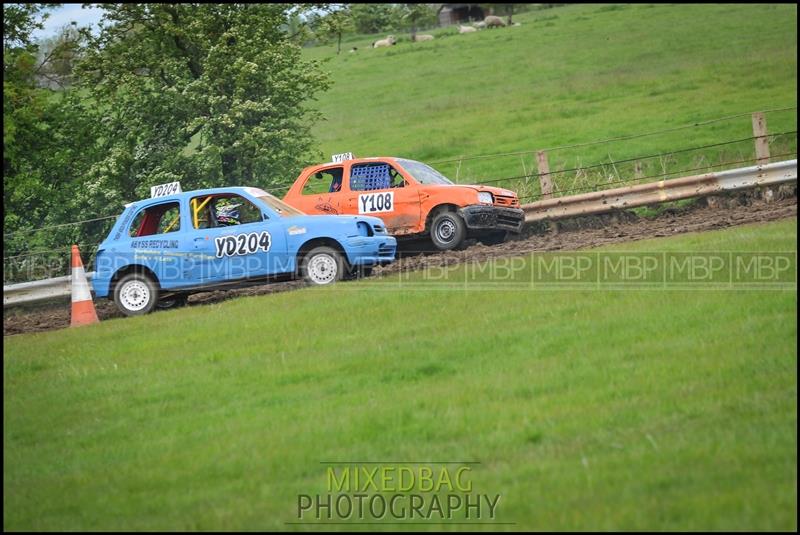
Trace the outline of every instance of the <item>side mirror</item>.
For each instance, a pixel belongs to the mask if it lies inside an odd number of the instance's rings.
[[[268,215],[267,214],[262,212],[262,220],[265,221],[270,219]]]

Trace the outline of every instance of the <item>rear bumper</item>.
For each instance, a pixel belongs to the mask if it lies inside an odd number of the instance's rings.
[[[487,205],[471,205],[457,210],[464,220],[468,229],[499,229],[519,233],[524,222],[524,210],[517,208],[509,208]]]

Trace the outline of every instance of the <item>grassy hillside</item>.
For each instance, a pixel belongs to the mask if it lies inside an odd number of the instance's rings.
[[[89,327],[4,338],[4,529],[285,529],[295,518],[297,494],[325,492],[325,460],[476,460],[472,478],[477,491],[503,495],[498,508],[496,529],[796,529],[797,377],[796,290],[573,290],[469,289],[413,291],[388,280],[341,284],[105,322]],[[634,243],[614,251],[796,251],[796,219],[783,222]],[[452,273],[461,281],[465,266]],[[420,282],[418,273],[404,282]]]
[[[797,105],[797,5],[573,5],[526,13],[514,18],[523,25],[457,36],[453,28],[437,30],[435,41],[413,44],[406,40],[389,49],[370,49],[369,44],[380,36],[370,36],[348,43],[359,51],[336,56],[334,46],[306,49],[306,56],[325,60],[335,85],[318,103],[328,120],[316,130],[324,155],[352,150],[356,155],[401,155],[430,162],[469,155],[532,150],[664,129],[744,112]],[[604,145],[557,151],[550,154],[551,169],[575,167],[750,137],[752,132],[749,116],[688,130]],[[523,175],[536,169],[533,154],[436,165],[450,177],[463,181]],[[645,175],[752,157],[752,141],[643,162]],[[562,189],[612,176],[632,176],[632,164],[595,170],[590,177],[560,176],[557,183]],[[767,115],[770,132],[796,131],[796,109]],[[773,140],[773,154],[796,150],[796,134]]]

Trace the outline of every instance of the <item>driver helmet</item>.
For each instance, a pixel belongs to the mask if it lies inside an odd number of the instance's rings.
[[[238,208],[241,204],[235,204],[231,201],[227,199],[221,199],[215,208],[216,216],[218,225],[225,226],[240,225],[240,216]]]

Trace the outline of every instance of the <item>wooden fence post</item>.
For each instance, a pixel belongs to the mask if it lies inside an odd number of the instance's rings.
[[[541,189],[541,199],[547,199],[552,196],[553,188],[552,180],[550,176],[549,164],[547,158],[546,151],[537,151],[538,170]]]
[[[763,112],[754,112],[752,115],[752,125],[755,144],[756,164],[761,165],[768,164],[770,160],[770,153],[769,149],[767,125],[765,116]],[[762,196],[766,202],[771,202],[776,195],[772,188],[767,187],[762,190]]]
[[[769,150],[767,126],[766,119],[763,112],[756,112],[752,114],[752,121],[753,135],[755,138],[755,149],[757,164],[761,165],[769,163],[770,157],[770,150]]]
[[[644,177],[642,162],[641,161],[637,161],[635,162],[634,173],[634,177],[636,180],[640,179]]]

